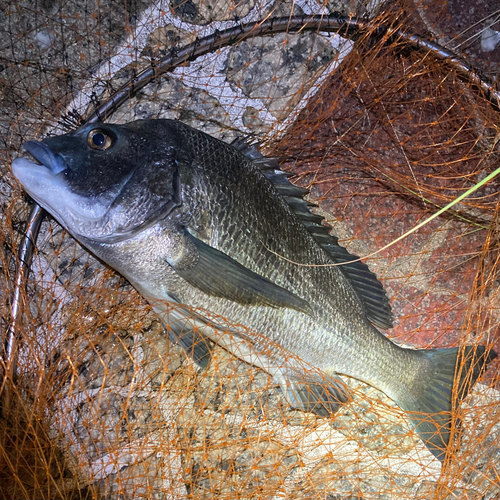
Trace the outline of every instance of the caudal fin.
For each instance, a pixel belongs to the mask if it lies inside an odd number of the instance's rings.
[[[456,402],[457,406],[467,394],[488,363],[498,355],[492,350],[486,351],[484,346],[468,346],[463,350],[456,348],[433,349],[418,351],[425,359],[426,368],[425,373],[415,385],[415,391],[411,394],[405,394],[396,401],[403,409],[409,412],[409,417],[417,432],[431,452],[440,460],[444,460],[450,437],[454,381],[456,376],[458,380]]]

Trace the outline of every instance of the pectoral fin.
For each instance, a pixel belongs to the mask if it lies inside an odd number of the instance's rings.
[[[176,263],[170,263],[177,273],[190,284],[210,295],[227,299],[245,305],[262,305],[277,308],[286,307],[308,314],[312,313],[310,306],[305,300],[245,267],[224,253],[208,245],[202,241],[186,232],[185,237],[189,240],[185,243],[190,246],[190,250],[196,253],[196,258],[189,259],[187,265],[183,265],[182,259]]]

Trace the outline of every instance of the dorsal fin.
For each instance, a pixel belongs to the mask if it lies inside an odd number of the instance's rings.
[[[338,243],[338,238],[330,234],[331,228],[323,224],[323,217],[310,211],[310,207],[318,206],[303,199],[304,194],[308,194],[309,190],[292,185],[288,180],[289,174],[280,170],[278,158],[266,158],[260,152],[257,145],[250,145],[244,139],[238,138],[231,144],[235,147],[252,161],[272,183],[298,217],[304,224],[314,238],[336,263],[344,263],[358,259],[358,257],[350,253]],[[392,314],[390,304],[384,289],[374,273],[369,270],[368,266],[360,261],[338,266],[350,281],[363,304],[367,318],[375,325],[383,329],[391,328],[393,324]]]

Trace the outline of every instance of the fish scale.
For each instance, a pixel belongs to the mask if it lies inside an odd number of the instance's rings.
[[[271,373],[292,406],[327,416],[349,399],[349,392],[339,375],[354,377],[382,390],[404,410],[429,449],[440,461],[444,459],[450,435],[453,385],[458,374],[458,405],[488,362],[497,355],[483,346],[424,350],[406,349],[395,344],[374,327],[390,328],[393,319],[386,294],[373,273],[330,236],[320,217],[309,211],[310,205],[301,198],[307,192],[290,184],[274,159],[267,159],[240,140],[231,146],[175,120],[141,120],[122,125],[88,124],[71,133],[23,145],[40,163],[23,158],[16,159],[11,168],[27,192],[87,248],[126,278],[153,306],[171,335],[202,368],[209,364],[213,341],[240,358]],[[229,330],[217,324],[217,315],[245,328]],[[324,373],[306,369],[299,359]],[[193,315],[192,307],[199,309],[199,316]],[[283,349],[299,357],[287,356]]]
[[[377,353],[380,348],[377,344],[388,345],[393,359],[401,353],[401,349],[392,344],[368,323],[355,292],[337,267],[318,267],[297,266],[280,257],[284,255],[287,259],[304,264],[328,265],[332,262],[306,229],[294,216],[289,207],[277,193],[272,184],[263,182],[263,175],[239,155],[218,153],[216,162],[212,158],[213,151],[208,145],[204,149],[202,141],[197,134],[190,143],[198,154],[197,162],[204,165],[210,163],[214,165],[207,189],[201,196],[211,198],[211,191],[227,190],[226,175],[231,172],[237,172],[235,185],[231,185],[231,192],[240,203],[232,203],[232,218],[224,208],[233,200],[228,200],[210,207],[212,218],[211,224],[220,226],[223,237],[211,239],[209,244],[239,261],[253,271],[303,296],[313,308],[318,318],[314,321],[297,312],[291,312],[293,316],[282,320],[283,311],[274,310],[265,315],[259,310],[244,309],[240,311],[231,311],[232,304],[224,303],[211,305],[209,309],[223,316],[241,318],[239,322],[264,335],[292,352],[299,352],[303,360],[326,371],[333,372],[332,367],[347,375],[355,376],[364,370],[364,380],[379,387],[384,385],[376,379],[386,380],[389,376],[383,373],[389,367],[374,366],[374,374],[370,373],[371,358],[356,360],[347,355],[349,362],[345,363],[346,356],[342,355],[337,361],[330,356],[325,359],[324,350],[313,349],[301,340],[319,336],[321,343],[339,351],[338,336],[342,339],[343,352],[350,343],[357,348],[350,331],[366,330],[366,335],[373,335],[372,345]],[[290,323],[300,325],[301,335],[293,335],[294,339],[287,346],[285,333]],[[333,326],[338,334],[334,337],[320,332],[325,329],[323,325]],[[253,210],[249,213],[245,191],[251,192]],[[194,297],[187,297],[183,302],[193,303]],[[336,288],[342,288],[342,294],[333,293]],[[233,215],[239,211],[242,215],[240,220]],[[249,171],[241,173],[243,163]],[[247,237],[245,230],[249,230],[252,238]],[[281,237],[276,238],[275,228]],[[224,163],[219,158],[227,158]]]

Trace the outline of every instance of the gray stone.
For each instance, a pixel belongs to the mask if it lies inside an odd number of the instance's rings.
[[[230,142],[236,137],[230,118],[224,109],[214,97],[204,90],[188,86],[179,79],[174,77],[165,77],[160,80],[149,84],[140,92],[131,99],[127,108],[118,110],[112,117],[111,122],[118,123],[139,119],[160,118],[178,119],[200,130]]]
[[[227,75],[228,81],[245,95],[252,98],[261,100],[272,115],[279,120],[285,118],[300,100],[310,87],[317,76],[317,71],[321,72],[334,57],[336,53],[332,46],[324,39],[312,33],[305,33],[298,35],[279,34],[272,37],[257,37],[239,44],[232,49],[227,62]]]
[[[377,3],[370,0],[352,0],[348,1],[344,0],[328,0],[325,5],[329,12],[330,13],[339,13],[346,16],[353,15],[359,17],[361,17],[367,14],[373,14],[373,10],[377,5]]]
[[[216,21],[228,20],[245,17],[255,5],[254,0],[170,0],[170,6],[176,15],[186,22],[198,25],[204,25]]]

